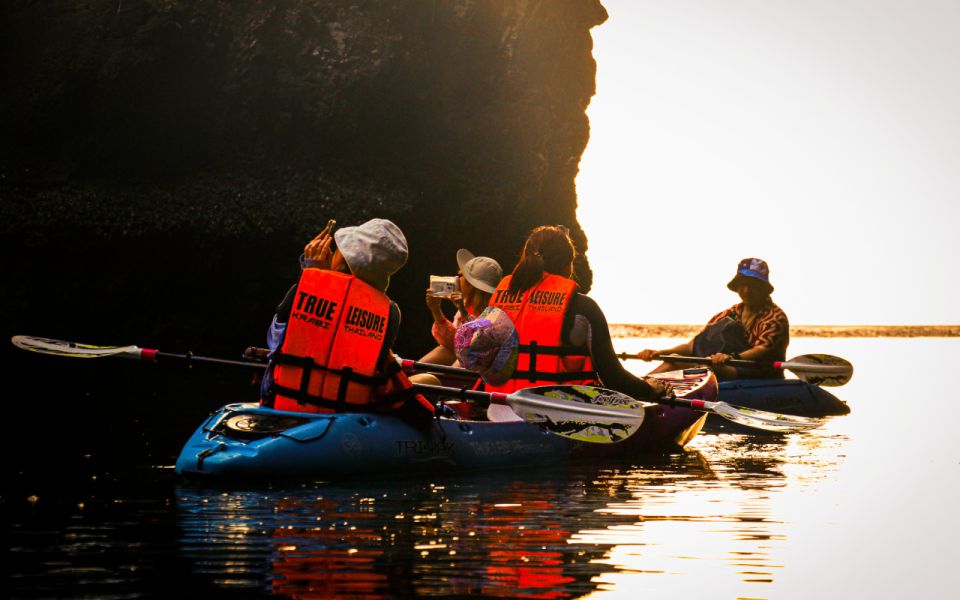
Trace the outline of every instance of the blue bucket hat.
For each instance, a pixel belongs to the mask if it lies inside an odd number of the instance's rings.
[[[727,285],[728,289],[735,291],[738,284],[746,278],[750,278],[754,281],[759,281],[765,289],[768,294],[773,292],[774,288],[769,282],[769,268],[767,264],[764,260],[757,258],[744,258],[738,265],[736,274]]]

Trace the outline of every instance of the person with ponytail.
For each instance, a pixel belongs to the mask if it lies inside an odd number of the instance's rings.
[[[503,385],[486,385],[487,390],[509,393],[521,389],[540,385],[565,384],[601,385],[643,400],[661,398],[670,388],[659,381],[638,378],[624,369],[614,350],[606,318],[599,307],[592,299],[578,291],[578,285],[573,279],[573,266],[576,252],[568,230],[563,226],[541,226],[532,230],[526,241],[519,261],[510,275],[501,280],[490,301],[490,306],[503,310],[513,322],[519,339],[517,367]]]

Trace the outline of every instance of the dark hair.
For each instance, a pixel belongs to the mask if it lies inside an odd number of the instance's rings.
[[[576,251],[566,226],[557,225],[555,226],[541,226],[532,230],[526,241],[519,261],[512,273],[509,290],[512,294],[530,289],[542,279],[544,272],[566,276],[570,269],[576,256]]]

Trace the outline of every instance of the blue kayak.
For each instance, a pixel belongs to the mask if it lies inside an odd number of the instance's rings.
[[[523,421],[485,421],[481,410],[474,415],[463,413],[411,422],[395,414],[357,413],[318,414],[278,411],[250,403],[225,405],[207,418],[186,442],[176,463],[176,472],[185,478],[213,480],[230,479],[243,481],[308,477],[326,479],[377,474],[452,469],[456,471],[535,466],[585,459],[595,460],[631,457],[645,453],[679,450],[702,429],[707,413],[653,403],[643,403],[644,418],[638,430],[617,443],[594,443],[567,438],[540,424]],[[683,394],[685,398],[715,401],[718,387],[714,375],[700,371],[690,389]]]

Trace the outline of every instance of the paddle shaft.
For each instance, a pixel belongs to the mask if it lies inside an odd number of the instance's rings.
[[[763,368],[788,369],[792,371],[814,373],[835,373],[842,374],[850,371],[849,367],[837,365],[806,364],[789,361],[764,362],[744,359],[729,359],[723,364],[734,367]],[[709,364],[713,361],[708,357],[695,357],[665,354],[655,356],[656,360],[675,363],[698,364]],[[620,359],[640,359],[638,354],[621,353],[617,355]]]
[[[423,371],[427,371],[431,372],[458,375],[471,376],[479,378],[478,374],[469,370],[459,367],[429,363],[425,363],[408,359],[403,359],[397,358],[398,362],[404,372]]]
[[[653,359],[667,362],[693,364],[709,364],[713,361],[708,357],[697,357],[665,354],[663,355],[655,355]],[[724,364],[729,366],[738,367],[746,367],[757,368],[762,367],[781,368],[782,362],[764,363],[757,361],[742,359],[729,359]],[[622,360],[629,359],[640,359],[639,354],[620,353],[616,356]]]
[[[609,409],[598,406],[576,406],[543,396],[533,399],[509,394],[427,384],[414,384],[414,388],[420,391],[446,394],[466,400],[480,400],[517,409],[517,403],[538,404],[547,409],[559,409],[571,411],[586,419],[597,418],[642,419],[642,413],[631,415],[621,409]],[[745,413],[743,408],[716,401],[709,401],[671,396],[659,398],[653,401],[660,404],[711,413],[747,426],[763,429],[786,430],[793,427],[805,429],[815,425],[819,420],[792,417],[793,422],[783,421],[788,417],[762,411],[752,411],[752,415]],[[154,362],[158,359],[163,359],[243,366],[265,366],[257,363],[162,352],[142,348],[139,353],[141,360]],[[430,370],[455,374],[474,374],[468,370],[450,366],[433,364],[401,359],[400,363],[404,370],[413,369]],[[132,352],[124,355],[134,358]],[[760,419],[766,419],[767,423],[762,423]],[[697,359],[697,357],[679,357]]]
[[[131,358],[138,358],[145,362],[159,362],[162,360],[174,360],[189,363],[221,364],[220,365],[251,367],[263,369],[267,365],[259,362],[226,359],[193,355],[192,353],[181,354],[165,352],[145,348],[139,349],[139,353],[124,353],[119,356]]]
[[[656,400],[658,403],[670,406],[684,408],[706,412],[715,413],[715,407],[720,403],[713,401],[709,401],[681,398],[673,396]]]
[[[445,386],[428,384],[414,383],[414,387],[419,390],[424,391],[449,394],[456,396],[461,399],[482,400],[495,404],[507,405],[507,400],[508,394],[496,392],[488,392]]]
[[[628,421],[638,426],[645,411],[620,407],[592,405],[588,402],[573,402],[539,393],[534,388],[510,394],[469,390],[463,388],[418,384],[419,390],[438,392],[462,398],[483,399],[493,404],[505,404],[515,411],[524,412],[539,421],[551,413],[563,420],[573,420],[611,423]],[[165,352],[132,346],[96,346],[28,336],[13,336],[12,343],[22,349],[51,355],[93,358],[113,356],[150,362],[165,360],[234,366],[265,368],[262,362],[234,360]],[[811,428],[822,421],[736,407],[724,403],[672,398],[660,398],[659,403],[713,412],[727,419],[756,428],[781,431]],[[400,359],[402,368],[433,368],[460,375],[473,373],[459,368]]]

